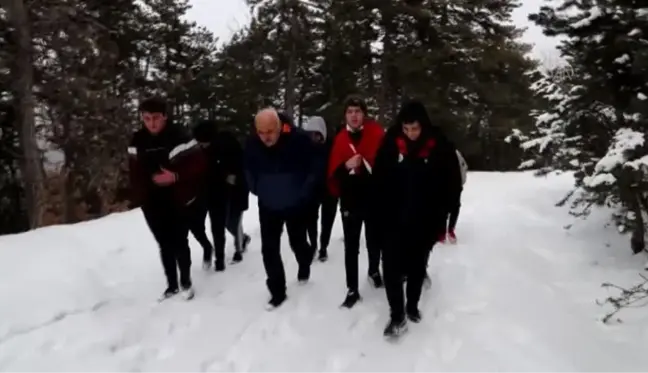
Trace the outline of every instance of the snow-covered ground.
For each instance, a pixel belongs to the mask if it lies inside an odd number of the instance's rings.
[[[264,309],[267,298],[259,244],[259,230],[254,209],[245,216],[245,227],[254,238],[245,261],[220,274],[203,272],[200,266],[201,248],[192,240],[197,297],[191,302],[173,300],[159,304],[156,300],[165,285],[157,250],[139,211],[117,214],[93,222],[47,228],[30,233],[0,238],[0,371],[33,370],[152,371],[451,371],[468,370],[491,371],[642,371],[648,367],[648,318],[641,317],[648,309],[636,309],[622,312],[623,324],[603,325],[599,320],[606,310],[594,303],[608,294],[599,285],[606,281],[628,286],[640,280],[641,260],[631,255],[625,238],[618,237],[612,228],[604,228],[605,214],[594,216],[586,223],[577,221],[569,231],[562,228],[573,221],[564,210],[553,206],[571,186],[571,178],[565,175],[538,180],[529,174],[470,173],[458,229],[459,245],[435,247],[429,268],[434,284],[422,297],[423,323],[410,326],[410,332],[397,344],[386,342],[381,335],[388,313],[384,291],[372,289],[365,280],[361,288],[365,301],[351,311],[338,308],[345,295],[342,236],[339,218],[335,225],[329,263],[314,262],[311,282],[304,287],[296,284],[296,263],[285,241],[283,253],[287,267],[289,302],[272,313]],[[366,253],[361,252],[361,273],[365,273]]]

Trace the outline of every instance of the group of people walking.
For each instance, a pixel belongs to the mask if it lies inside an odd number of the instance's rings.
[[[290,246],[298,263],[297,280],[302,283],[309,281],[313,259],[327,261],[332,228],[339,202],[344,238],[347,293],[341,305],[351,309],[361,300],[358,265],[362,227],[368,255],[368,279],[374,288],[385,288],[390,310],[390,320],[384,331],[385,336],[396,337],[407,329],[407,321],[420,322],[422,316],[418,306],[427,273],[427,263],[434,244],[447,240],[456,241],[454,233],[467,166],[455,147],[432,121],[422,103],[413,100],[403,105],[393,125],[386,132],[380,124],[369,118],[366,104],[360,97],[351,96],[344,103],[344,124],[331,137],[323,117],[312,117],[299,129],[286,115],[271,108],[260,110],[254,118],[254,129],[243,148],[232,134],[218,130],[217,122],[203,121],[194,126],[193,138],[167,121],[167,106],[164,100],[156,98],[143,101],[139,106],[144,127],[134,135],[129,151],[130,177],[135,200],[139,201],[146,221],[159,246],[167,283],[163,299],[180,293],[190,300],[194,295],[190,273],[189,230],[204,249],[204,267],[209,270],[213,261],[216,272],[225,270],[225,229],[234,236],[235,250],[233,262],[240,262],[251,239],[242,230],[241,215],[248,207],[248,192],[257,195],[263,263],[267,277],[266,282],[270,295],[269,308],[277,308],[287,300],[286,276],[281,255],[281,238],[285,225]],[[210,217],[213,247],[204,231],[206,214]],[[318,220],[322,221],[318,238]]]

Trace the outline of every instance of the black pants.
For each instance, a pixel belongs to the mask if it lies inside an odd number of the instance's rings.
[[[311,248],[307,241],[306,226],[306,217],[308,212],[305,207],[302,211],[291,212],[291,213],[272,211],[259,206],[259,215],[261,239],[261,248],[264,266],[267,277],[266,284],[272,296],[280,296],[285,295],[286,289],[286,281],[284,268],[281,253],[281,239],[284,223],[287,230],[290,245],[300,268],[301,269],[310,268],[313,257],[313,253]]]
[[[456,201],[452,205],[448,213],[449,217],[446,232],[452,231],[454,231],[456,227],[457,222],[459,215],[461,204],[461,192],[459,192],[459,194],[454,198],[452,198]]]
[[[225,225],[226,230],[234,237],[234,244],[236,252],[242,252],[243,248],[244,233],[242,223],[243,210],[236,208],[231,202],[227,204],[227,211]]]
[[[427,261],[433,245],[434,240],[423,240],[409,233],[393,236],[383,250],[383,273],[387,298],[390,308],[391,317],[396,320],[404,320],[406,308],[413,310],[418,309],[418,304],[421,296],[423,283],[425,278]],[[403,277],[407,276],[406,288],[404,291]]]
[[[192,205],[190,212],[191,219],[189,228],[191,233],[199,243],[203,249],[203,261],[211,261],[214,249],[206,234],[205,225],[205,221],[208,211],[208,207],[204,200],[198,200]]]
[[[188,242],[188,235],[191,216],[189,208],[181,209],[177,209],[168,207],[152,206],[144,206],[142,209],[148,226],[159,246],[162,264],[169,288],[178,289],[178,268],[180,273],[180,285],[184,288],[192,286],[190,271],[191,263],[191,257]]]
[[[351,211],[342,211],[342,219],[344,236],[345,254],[345,264],[347,288],[351,291],[358,291],[358,262],[361,230],[364,222],[365,230],[365,239],[368,255],[368,274],[378,273],[380,264],[380,245],[376,223],[364,213],[355,213]]]
[[[309,215],[307,229],[309,242],[313,249],[313,250],[317,250],[318,240],[318,222],[321,213],[321,222],[319,242],[320,251],[326,253],[331,237],[333,225],[336,217],[338,200],[331,196],[326,196],[323,200],[315,203],[311,207],[311,211]]]

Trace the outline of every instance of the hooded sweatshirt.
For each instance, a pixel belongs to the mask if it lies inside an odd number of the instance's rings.
[[[314,116],[309,118],[307,122],[303,126],[303,130],[311,132],[319,132],[322,136],[325,142],[327,139],[327,127],[325,122],[323,118],[318,116]]]

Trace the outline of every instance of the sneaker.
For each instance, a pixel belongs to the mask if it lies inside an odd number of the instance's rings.
[[[420,312],[416,307],[415,309],[411,309],[406,312],[407,316],[407,317],[410,321],[414,323],[418,323],[421,321],[422,317],[422,316]]]
[[[287,297],[285,293],[281,295],[272,296],[268,303],[267,302],[266,309],[268,310],[272,310],[277,308],[283,304],[286,301]]]
[[[341,307],[348,308],[353,308],[361,298],[358,291],[355,291],[349,290],[344,301],[341,306]]]
[[[194,298],[195,297],[195,293],[192,286],[188,286],[190,287],[183,288],[181,292],[182,297],[186,300],[190,300]]]
[[[384,330],[384,336],[388,338],[395,338],[399,337],[407,331],[407,324],[406,319],[398,320],[392,318],[389,322]]]
[[[164,300],[172,297],[179,293],[179,289],[176,287],[168,287],[163,293],[159,300],[162,301]]]
[[[454,230],[452,230],[448,232],[448,239],[451,244],[456,244],[457,240]]]
[[[445,233],[438,235],[438,243],[445,244],[446,240],[446,235]]]
[[[215,265],[215,271],[217,272],[221,272],[225,270],[225,264],[224,260],[216,260]]]
[[[232,261],[234,263],[238,263],[242,261],[243,259],[242,252],[237,251],[233,256]]]
[[[381,288],[384,286],[383,281],[379,272],[374,272],[376,273],[370,274],[368,276],[370,281],[375,288]]]

